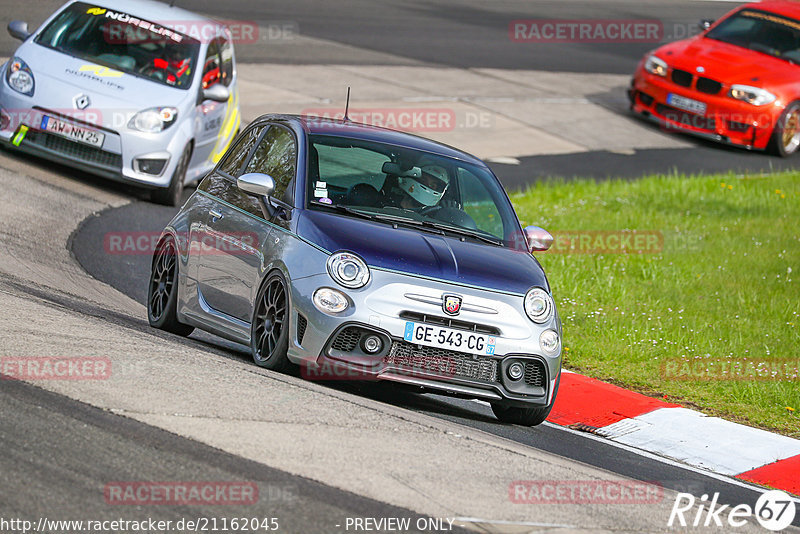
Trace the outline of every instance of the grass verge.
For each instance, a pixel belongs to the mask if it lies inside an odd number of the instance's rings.
[[[557,237],[553,251],[536,254],[547,272],[563,324],[565,367],[639,391],[734,420],[800,438],[800,175],[784,173],[765,176],[653,176],[634,181],[578,181],[541,183],[511,196],[522,222],[547,228]]]

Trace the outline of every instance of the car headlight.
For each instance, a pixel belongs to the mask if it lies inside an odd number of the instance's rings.
[[[6,74],[6,79],[9,86],[16,91],[27,96],[32,96],[35,89],[35,80],[32,72],[26,63],[21,59],[17,57],[13,57],[8,63]]]
[[[761,106],[772,103],[776,99],[775,95],[763,89],[745,85],[732,85],[728,95],[735,99],[743,101],[756,106]]]
[[[128,127],[137,130],[148,133],[156,133],[164,130],[176,122],[178,111],[175,107],[154,107],[139,112],[134,115],[129,122]]]
[[[544,323],[549,320],[552,315],[554,307],[553,300],[547,292],[540,288],[532,288],[526,295],[524,301],[525,312],[531,320],[539,324]]]
[[[644,66],[645,70],[652,74],[657,75],[663,77],[667,77],[668,66],[666,62],[654,55],[650,55],[647,59]]]
[[[545,355],[549,356],[553,356],[558,353],[560,341],[558,333],[553,330],[546,330],[540,334],[540,346]]]
[[[367,284],[370,278],[370,272],[365,262],[355,254],[347,252],[339,252],[334,254],[328,259],[327,264],[328,271],[331,276],[336,282],[345,287],[353,289],[360,288]]]

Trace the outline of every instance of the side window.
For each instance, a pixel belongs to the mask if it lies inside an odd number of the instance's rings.
[[[474,219],[478,228],[502,239],[504,235],[504,228],[502,219],[497,207],[479,178],[464,168],[458,168],[458,182],[463,210]]]
[[[220,46],[220,39],[216,38],[210,43],[208,48],[203,68],[202,81],[202,88],[205,89],[212,86],[220,81],[221,77]]]
[[[233,58],[233,48],[231,44],[227,39],[221,38],[220,41],[220,80],[223,85],[230,86],[233,80],[234,65]]]
[[[240,169],[256,142],[260,134],[263,130],[264,126],[256,126],[246,131],[240,136],[232,147],[226,153],[218,169],[220,171],[234,177],[238,177]]]
[[[275,181],[274,197],[289,202],[291,201],[291,195],[286,195],[287,191],[292,192],[288,185],[293,182],[296,170],[297,148],[293,135],[284,127],[273,125],[264,136],[246,168],[244,173],[256,172],[270,175]]]

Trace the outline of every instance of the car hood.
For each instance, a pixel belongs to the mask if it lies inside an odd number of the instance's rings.
[[[403,227],[394,228],[387,224],[314,210],[303,210],[297,224],[298,235],[331,252],[343,250],[351,251],[362,257],[370,267],[397,271],[413,275],[433,278],[455,283],[517,294],[523,294],[532,287],[537,286],[550,290],[543,270],[534,257],[526,252],[434,234]]]
[[[20,47],[15,54],[27,63],[34,75],[35,83],[33,105],[68,115],[113,129],[118,129],[126,124],[129,117],[134,113],[153,106],[180,106],[191,92],[161,85],[152,81],[101,66],[88,60],[76,58],[29,41]],[[78,95],[89,96],[89,107],[80,111],[74,103]]]
[[[800,74],[800,67],[766,54],[701,36],[669,44],[657,49],[655,54],[673,67],[716,80],[725,84],[744,84],[762,87],[786,83],[788,75],[797,78]],[[705,71],[700,75],[696,69],[701,66]]]

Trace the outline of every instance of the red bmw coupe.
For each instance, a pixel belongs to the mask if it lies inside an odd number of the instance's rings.
[[[694,134],[717,141],[752,149],[767,150],[781,156],[789,156],[800,148],[800,2],[785,0],[767,0],[737,7],[716,23],[706,24],[707,28],[697,36],[665,45],[645,55],[635,71],[629,92],[632,110],[661,124],[666,129]]]

